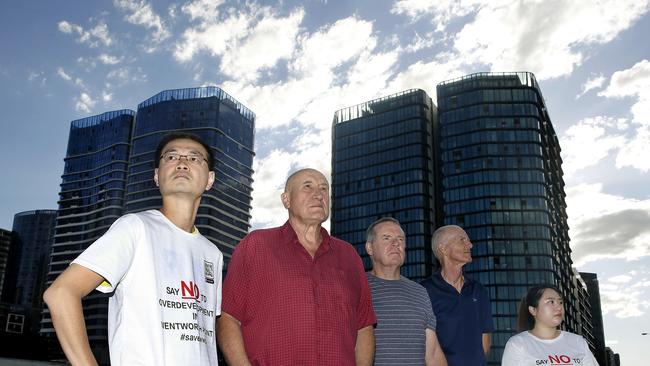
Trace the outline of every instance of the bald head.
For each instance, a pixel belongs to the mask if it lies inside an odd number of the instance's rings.
[[[447,247],[452,244],[458,243],[462,245],[463,242],[467,242],[467,246],[471,249],[472,245],[465,231],[460,226],[454,225],[447,225],[439,228],[435,231],[432,237],[432,251],[441,264],[443,264],[445,257],[445,253],[448,253]],[[471,261],[471,254],[468,260]]]
[[[309,168],[296,171],[288,177],[285,186],[285,191],[281,194],[281,199],[284,206],[288,211],[290,220],[296,224],[303,224],[308,225],[315,224],[319,225],[329,217],[329,207],[330,203],[329,192],[329,183],[324,175],[317,170]]]
[[[310,173],[314,173],[321,176],[327,181],[327,180],[324,175],[324,174],[317,170],[312,168],[304,168],[296,171],[292,173],[288,176],[286,182],[285,181],[284,193],[289,192],[292,186],[293,181],[303,173],[309,172]]]

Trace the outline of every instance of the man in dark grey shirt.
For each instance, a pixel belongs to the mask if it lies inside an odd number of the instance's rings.
[[[400,275],[400,269],[405,259],[405,235],[398,221],[390,216],[378,220],[368,227],[365,247],[373,263],[373,270],[366,273],[372,294],[373,307],[377,317],[377,325],[375,331],[375,365],[447,365],[444,354],[440,347],[435,333],[436,321],[428,294],[422,286]]]

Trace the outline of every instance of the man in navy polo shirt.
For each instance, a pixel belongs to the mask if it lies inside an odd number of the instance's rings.
[[[440,263],[441,270],[422,282],[428,293],[438,322],[436,332],[449,366],[473,366],[486,365],[486,357],[490,348],[490,335],[494,330],[489,299],[486,289],[478,282],[464,276],[461,268],[472,261],[471,252],[472,244],[467,234],[461,227],[454,225],[448,225],[440,228],[435,231],[432,238],[432,247],[434,254]]]

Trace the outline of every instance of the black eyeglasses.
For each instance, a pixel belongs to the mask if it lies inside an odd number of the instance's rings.
[[[159,156],[163,163],[175,163],[181,160],[181,158],[185,158],[187,162],[193,165],[199,165],[203,164],[203,161],[208,162],[203,156],[196,154],[189,154],[185,155],[179,154],[175,152],[167,152]]]

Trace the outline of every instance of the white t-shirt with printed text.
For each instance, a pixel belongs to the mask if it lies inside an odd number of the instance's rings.
[[[599,366],[591,352],[585,340],[580,336],[569,332],[561,331],[559,336],[554,339],[549,340],[537,338],[528,331],[524,331],[511,337],[507,342],[504,351],[501,366]]]
[[[126,215],[116,220],[109,230],[72,262],[100,274],[106,281],[96,289],[107,294],[113,292],[109,299],[108,321],[109,351],[112,366],[130,365],[217,365],[215,320],[221,311],[221,291],[223,256],[217,247],[197,231],[189,233],[177,227],[158,210],[150,210],[144,212]]]

